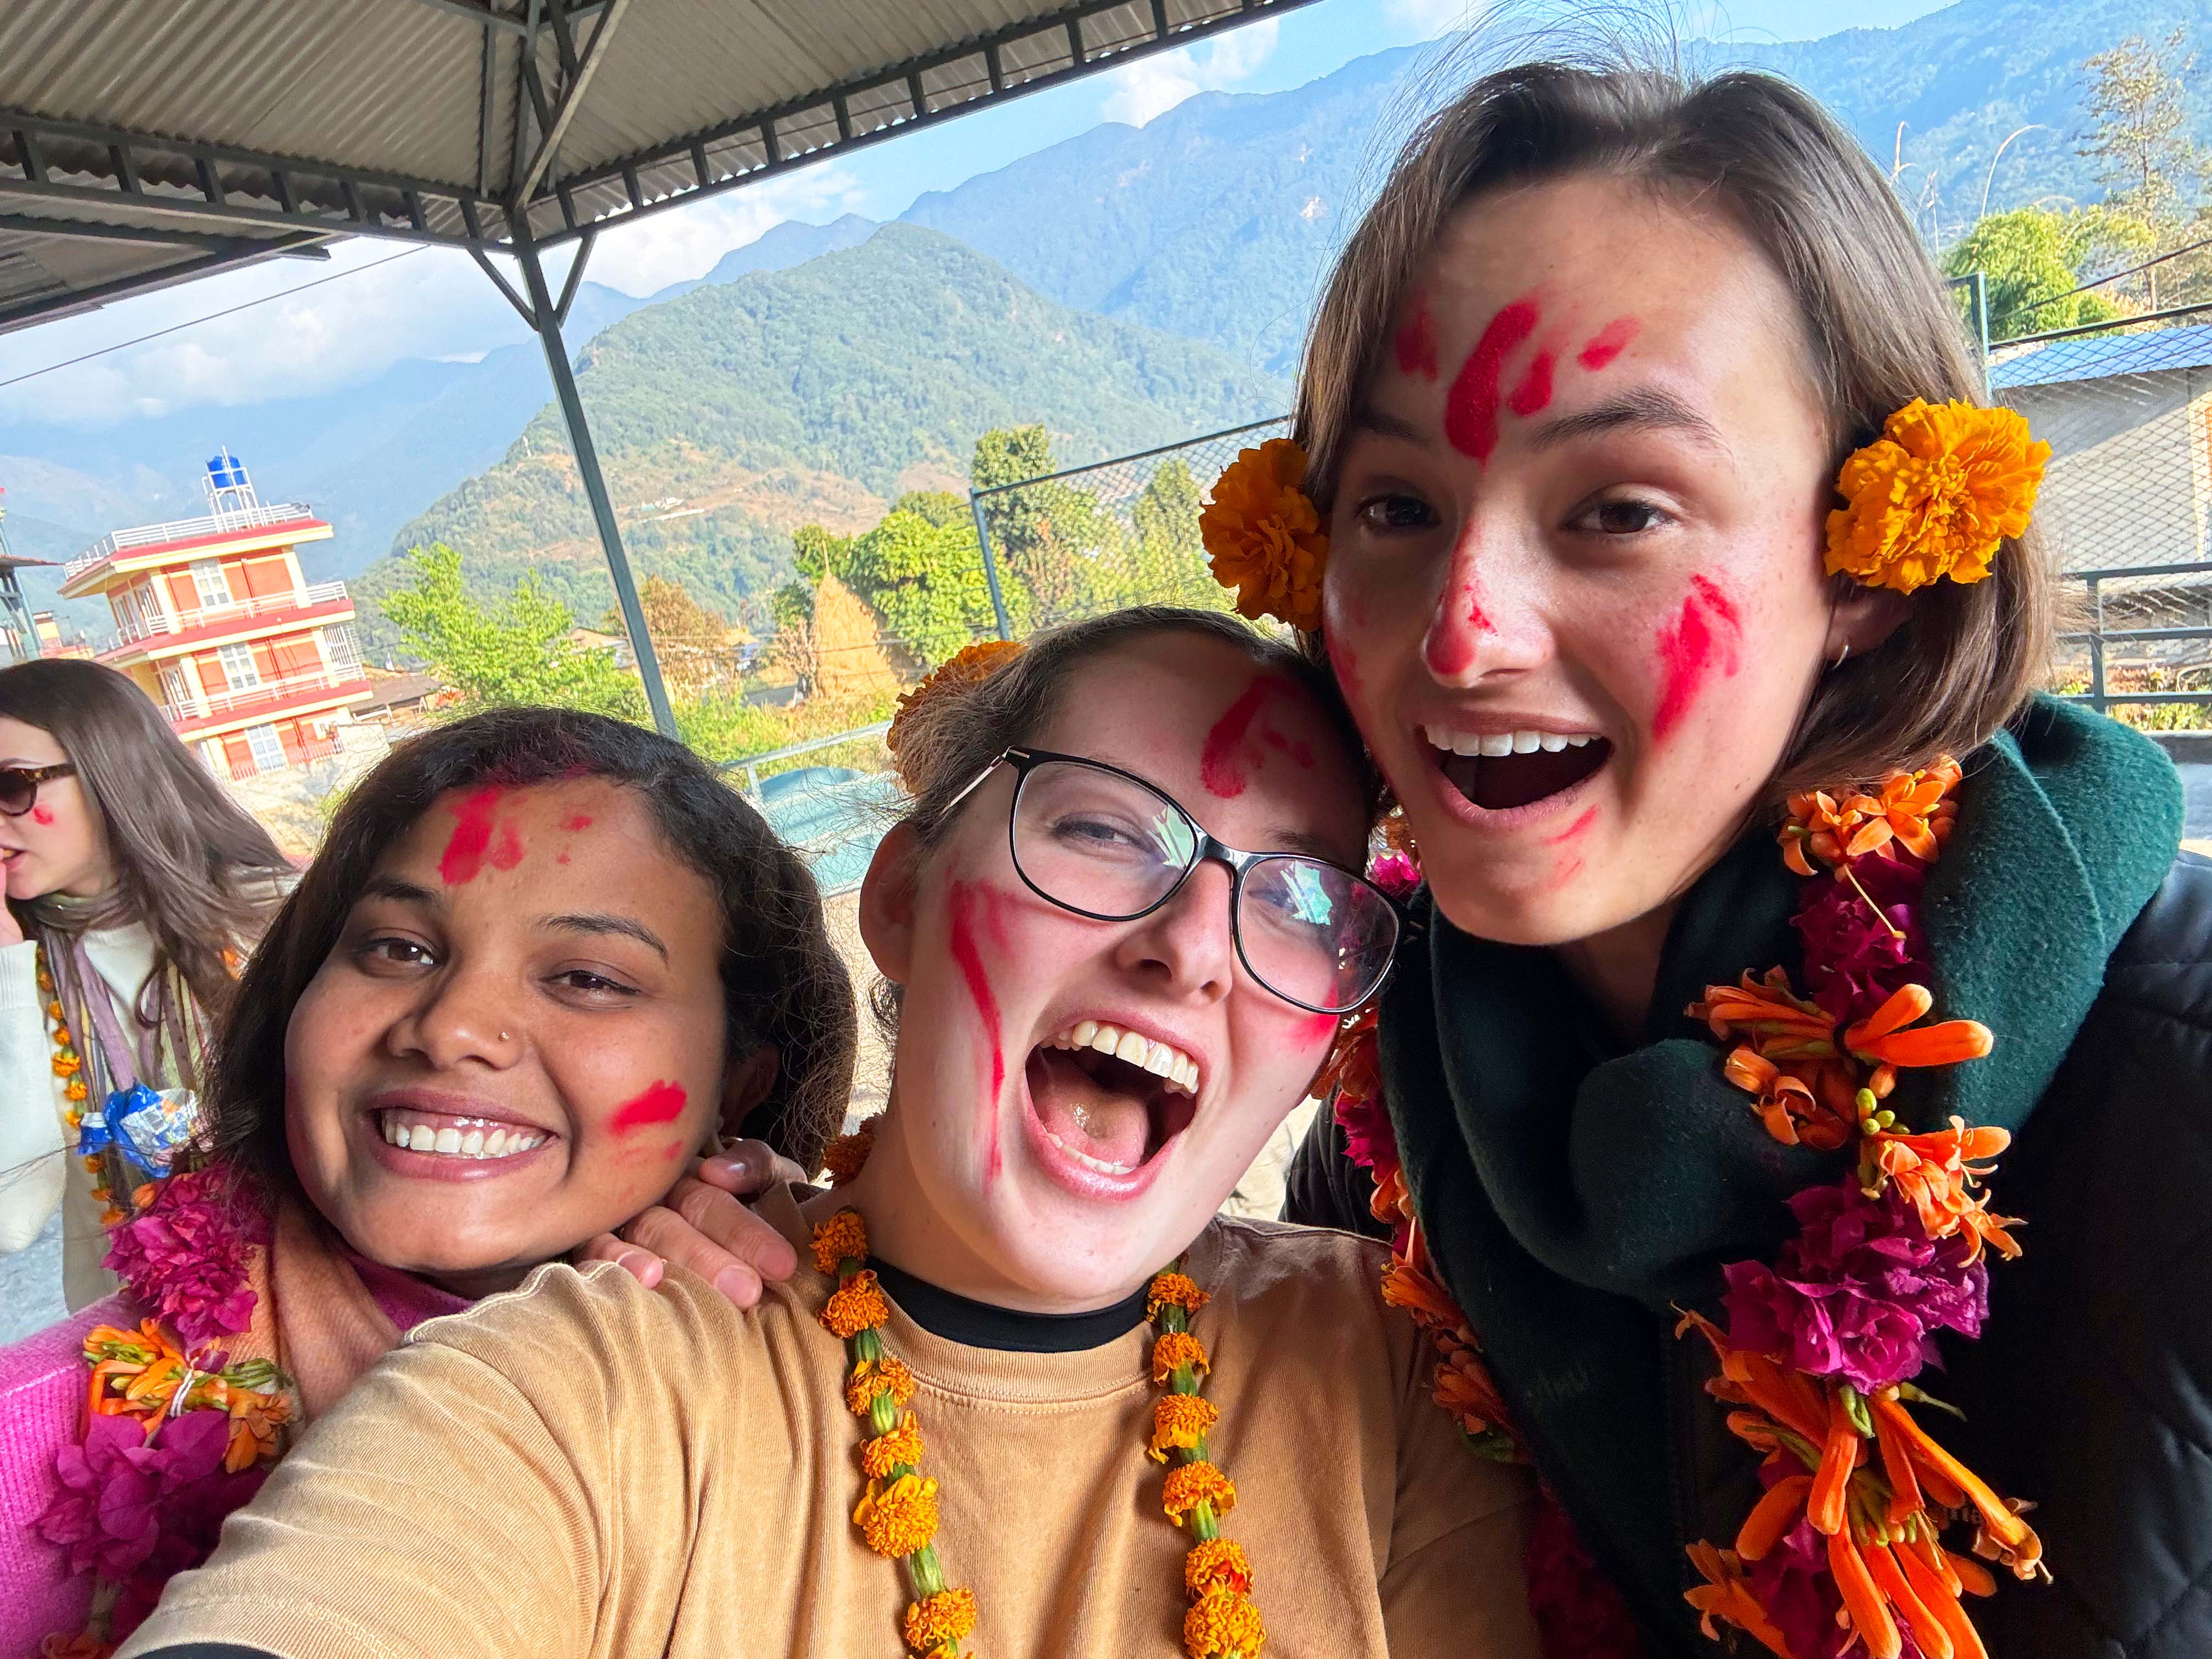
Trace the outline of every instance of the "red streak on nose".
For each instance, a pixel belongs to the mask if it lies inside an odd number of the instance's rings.
[[[471,793],[454,808],[457,822],[439,863],[440,878],[447,885],[463,884],[473,879],[479,872],[492,837],[494,813],[503,790],[497,786],[488,786]]]
[[[672,1122],[681,1115],[687,1103],[687,1093],[678,1083],[659,1080],[618,1109],[610,1126],[616,1133],[627,1133],[643,1127]]]
[[[955,882],[950,889],[949,948],[981,1020],[991,1051],[991,1109],[987,1115],[990,1128],[988,1163],[990,1179],[996,1180],[1001,1166],[997,1104],[1003,1091],[1006,1068],[1002,1044],[1000,1016],[975,935],[980,890],[969,884]]]
[[[1510,355],[1529,338],[1537,325],[1540,313],[1533,300],[1524,299],[1504,307],[1492,319],[1463,363],[1447,395],[1444,432],[1453,447],[1486,464],[1495,448],[1498,435],[1499,385],[1504,364]]]
[[[1609,365],[1634,338],[1640,326],[1637,319],[1623,316],[1610,322],[1588,342],[1578,355],[1577,361],[1585,370],[1597,371]]]
[[[1493,631],[1493,625],[1476,599],[1474,583],[1471,578],[1454,591],[1465,600],[1465,630],[1452,626],[1449,598],[1441,605],[1424,641],[1424,659],[1437,678],[1449,679],[1462,674],[1474,663],[1476,637]]]

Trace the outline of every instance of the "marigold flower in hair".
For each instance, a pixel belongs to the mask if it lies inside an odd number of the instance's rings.
[[[910,1473],[879,1488],[873,1481],[853,1516],[870,1548],[880,1555],[895,1559],[909,1555],[933,1541],[938,1522],[937,1482]]]
[[[911,733],[913,716],[943,696],[958,696],[981,684],[1022,647],[1017,641],[982,641],[968,644],[923,678],[914,688],[901,696],[884,744],[896,763],[905,739]]]
[[[1303,447],[1292,440],[1276,439],[1243,451],[1218,478],[1200,515],[1201,539],[1217,583],[1237,591],[1236,610],[1249,619],[1273,617],[1302,630],[1313,631],[1321,626],[1321,594],[1328,544],[1316,506],[1303,490],[1308,460]]]
[[[1847,504],[1828,514],[1826,564],[1829,574],[1850,574],[1863,582],[1908,594],[1945,576],[1966,584],[1984,579],[2002,539],[2025,532],[2051,452],[2049,444],[2032,440],[2026,421],[2014,410],[1954,401],[1933,406],[1917,398],[1888,418],[1882,437],[1852,453],[1841,470],[1837,488]]]
[[[978,1620],[975,1594],[963,1587],[942,1590],[915,1601],[908,1606],[902,1621],[902,1633],[908,1646],[917,1653],[925,1653],[949,1643],[956,1643],[971,1634]]]
[[[1209,1504],[1217,1517],[1232,1510],[1237,1498],[1234,1485],[1224,1473],[1210,1462],[1194,1462],[1176,1467],[1169,1472],[1163,1488],[1163,1506],[1170,1518],[1181,1523],[1184,1516],[1201,1503]]]
[[[1265,1640],[1265,1629],[1256,1609],[1243,1596],[1227,1589],[1216,1589],[1200,1596],[1187,1612],[1184,1626],[1184,1648],[1192,1659],[1216,1659],[1235,1655],[1248,1659],[1259,1652]]]

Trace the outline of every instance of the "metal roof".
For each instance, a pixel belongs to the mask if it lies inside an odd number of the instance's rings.
[[[333,238],[363,234],[486,251],[561,242],[860,144],[1308,2],[1302,0],[13,0],[0,9],[0,331],[250,260],[286,253],[314,257]]]
[[[2012,355],[1992,362],[1988,374],[1991,391],[1999,392],[2127,375],[2212,367],[2212,326],[2198,325],[2062,338],[2021,349]]]

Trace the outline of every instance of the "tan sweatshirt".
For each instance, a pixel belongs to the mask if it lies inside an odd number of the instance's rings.
[[[178,1578],[124,1656],[191,1640],[246,1644],[293,1659],[467,1654],[611,1659],[902,1655],[902,1569],[870,1553],[852,1522],[864,1426],[842,1403],[843,1346],[816,1320],[832,1285],[809,1267],[805,1226],[787,1193],[763,1209],[799,1247],[801,1271],[749,1315],[681,1273],[650,1292],[615,1267],[543,1267],[519,1290],[416,1328],[278,1468],[253,1505],[231,1518],[210,1565]],[[1210,1448],[1239,1495],[1223,1528],[1249,1550],[1270,1656],[1534,1656],[1520,1556],[1530,1489],[1523,1472],[1474,1458],[1428,1396],[1431,1351],[1405,1316],[1380,1302],[1378,1247],[1341,1233],[1218,1218],[1194,1245],[1186,1270],[1213,1297],[1192,1324],[1214,1359],[1206,1392],[1222,1411]],[[924,1474],[939,1482],[939,1553],[949,1582],[976,1591],[981,1620],[967,1648],[983,1657],[1179,1655],[1186,1536],[1160,1509],[1164,1468],[1144,1455],[1152,1407],[1148,1326],[1083,1352],[981,1350],[932,1336],[893,1306],[884,1343],[915,1371]]]

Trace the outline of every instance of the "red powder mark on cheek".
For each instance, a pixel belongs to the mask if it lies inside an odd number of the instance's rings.
[[[1702,577],[1692,577],[1693,595],[1685,599],[1676,621],[1661,629],[1656,642],[1661,670],[1661,696],[1653,720],[1654,737],[1663,739],[1686,714],[1714,673],[1732,677],[1740,667],[1735,641],[1741,628],[1735,606],[1719,589]]]
[[[1448,393],[1444,422],[1446,437],[1454,448],[1486,464],[1498,441],[1499,382],[1507,357],[1533,335],[1540,316],[1533,300],[1522,299],[1504,307],[1491,320],[1459,371]]]
[[[1003,1091],[1006,1070],[1000,1014],[976,941],[975,927],[979,895],[977,888],[956,881],[950,889],[950,950],[981,1022],[990,1050],[992,1079],[989,1121],[988,1174],[995,1181],[1001,1167],[997,1104]]]
[[[1340,1024],[1339,1016],[1322,1013],[1313,1015],[1299,1024],[1297,1041],[1301,1047],[1309,1048],[1315,1047],[1333,1038]]]
[[[1408,375],[1419,374],[1433,381],[1438,374],[1437,346],[1433,321],[1424,293],[1417,289],[1412,296],[1412,313],[1396,333],[1394,343],[1396,361],[1401,371]]]
[[[42,805],[34,805],[31,815],[34,823],[42,826],[51,826],[54,822],[54,816],[49,809]]]
[[[564,821],[560,827],[565,830],[578,831],[590,827],[594,820],[588,815],[578,814]]]
[[[1212,726],[1200,750],[1200,780],[1206,790],[1218,799],[1232,799],[1242,794],[1248,785],[1245,767],[1248,759],[1262,758],[1268,747],[1287,753],[1302,769],[1311,769],[1316,759],[1310,745],[1271,729],[1255,734],[1252,727],[1267,702],[1277,696],[1295,702],[1295,692],[1289,682],[1271,675],[1258,677]]]
[[[1329,660],[1338,683],[1347,701],[1355,699],[1360,695],[1361,684],[1356,658],[1351,647],[1334,633],[1330,633],[1324,638]]]
[[[1569,826],[1559,834],[1545,839],[1544,844],[1553,846],[1561,845],[1580,836],[1594,823],[1599,815],[1599,808],[1593,806],[1589,808]]]
[[[1609,365],[1634,338],[1641,326],[1637,319],[1623,317],[1611,321],[1586,343],[1577,356],[1577,361],[1585,370],[1597,371]]]
[[[523,845],[515,827],[510,823],[500,826],[497,842],[489,853],[489,861],[494,868],[502,872],[511,870],[520,861],[524,852]]]
[[[1553,397],[1556,354],[1549,349],[1540,349],[1533,358],[1523,375],[1508,398],[1508,405],[1515,415],[1526,418],[1539,412],[1548,405]]]
[[[569,854],[564,850],[556,855],[555,862],[558,865],[566,865],[569,863]]]
[[[680,1085],[669,1081],[656,1081],[617,1110],[610,1126],[616,1133],[628,1133],[643,1127],[672,1122],[681,1115],[687,1103],[687,1094]]]
[[[441,879],[447,885],[463,884],[473,879],[478,873],[492,837],[494,811],[503,792],[498,786],[489,786],[467,794],[455,810],[457,823],[438,866]]]

